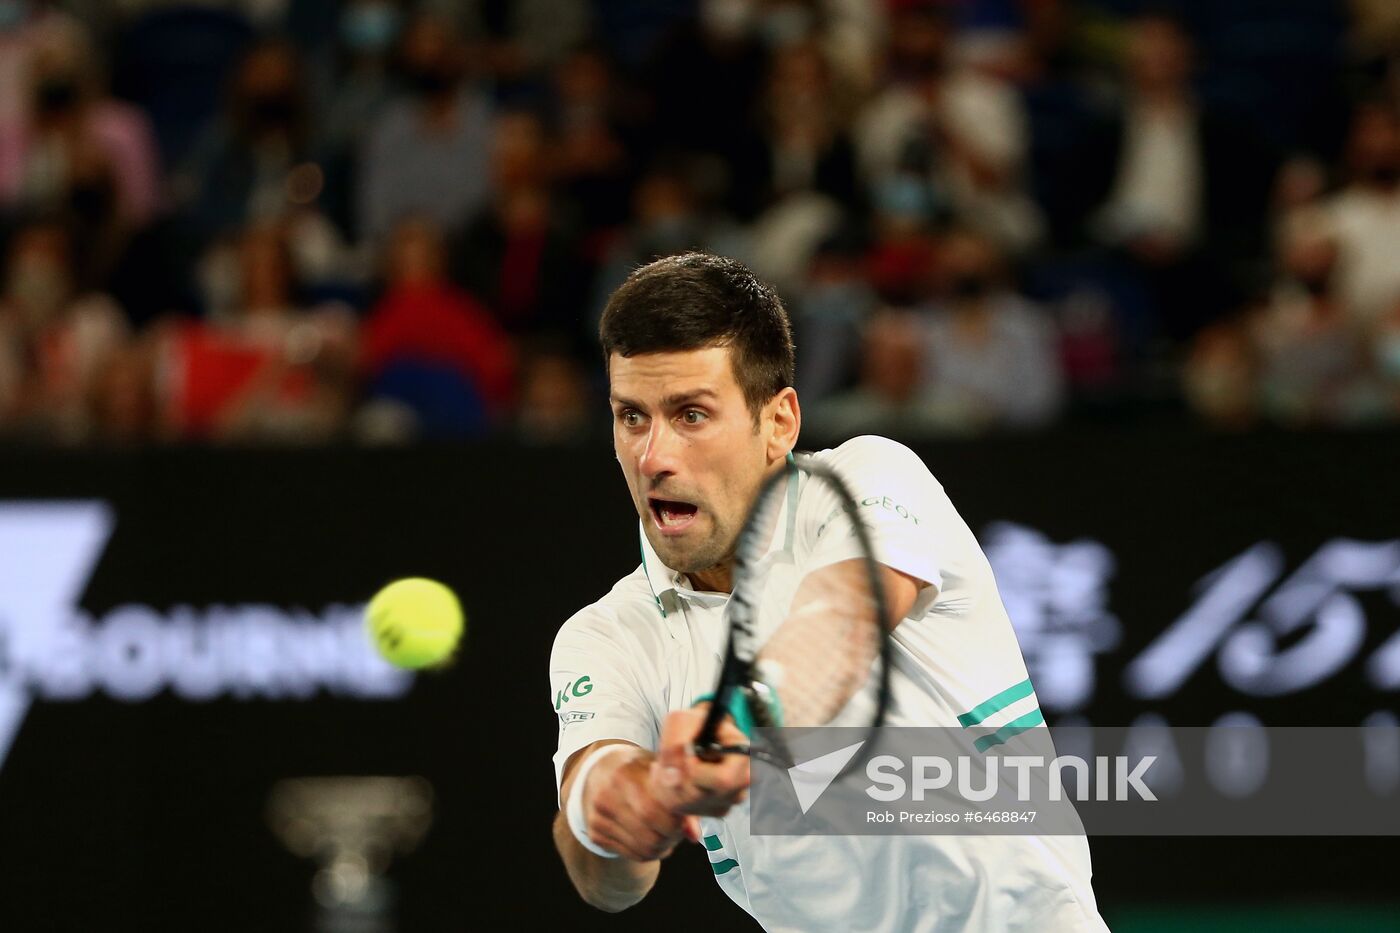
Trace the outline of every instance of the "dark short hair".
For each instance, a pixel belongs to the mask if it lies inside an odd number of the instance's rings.
[[[614,353],[627,357],[646,353],[687,351],[716,346],[730,347],[734,375],[755,418],[764,404],[795,381],[795,353],[790,320],[778,294],[743,264],[735,260],[701,252],[692,252],[658,259],[635,270],[611,296],[600,321],[600,338],[606,363]]]

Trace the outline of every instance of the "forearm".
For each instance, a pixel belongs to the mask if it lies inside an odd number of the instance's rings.
[[[586,850],[573,835],[564,812],[560,811],[556,816],[553,826],[554,840],[570,879],[585,902],[606,912],[619,912],[636,904],[647,894],[656,881],[660,867],[660,860],[641,862],[623,858],[609,859],[598,856]]]
[[[813,725],[827,723],[844,707],[866,681],[877,647],[878,632],[873,617],[867,565],[863,560],[849,559],[824,566],[808,574],[801,582],[786,616],[759,654],[760,661],[783,673],[775,681],[787,724]],[[880,565],[878,571],[885,594],[886,627],[892,631],[913,606],[919,583],[907,575]],[[819,655],[812,654],[814,644],[822,647]]]

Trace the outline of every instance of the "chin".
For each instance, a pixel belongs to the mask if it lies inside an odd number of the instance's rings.
[[[677,572],[687,574],[706,569],[711,564],[705,564],[696,560],[696,553],[694,548],[681,545],[677,541],[664,539],[660,541],[651,538],[651,543],[657,554],[668,567]]]

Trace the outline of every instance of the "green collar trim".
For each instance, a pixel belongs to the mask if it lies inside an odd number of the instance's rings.
[[[784,551],[791,556],[794,543],[798,501],[800,472],[797,467],[794,455],[790,451],[787,457],[787,515]]]
[[[653,598],[663,619],[667,618],[667,613],[661,600],[654,587],[647,563],[644,533],[639,526],[639,549],[641,557],[643,571],[648,581],[649,588],[652,592]]]

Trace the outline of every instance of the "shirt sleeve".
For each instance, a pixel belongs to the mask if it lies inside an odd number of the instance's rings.
[[[558,745],[554,760],[556,791],[561,787],[563,766],[575,752],[595,742],[607,739],[625,740],[644,748],[654,748],[659,738],[659,719],[634,659],[645,656],[639,646],[629,644],[628,634],[611,614],[591,606],[570,619],[556,635],[550,662],[551,696],[559,723]]]
[[[850,440],[820,459],[843,477],[855,501],[857,511],[868,532],[877,562],[922,582],[911,616],[921,615],[936,598],[943,585],[942,548],[933,518],[941,513],[946,494],[919,457],[902,444],[877,436],[864,436]],[[799,534],[808,555],[801,569],[807,573],[833,563],[863,556],[854,527],[846,519],[835,493],[825,486],[813,486],[811,497],[804,493],[798,516]]]

